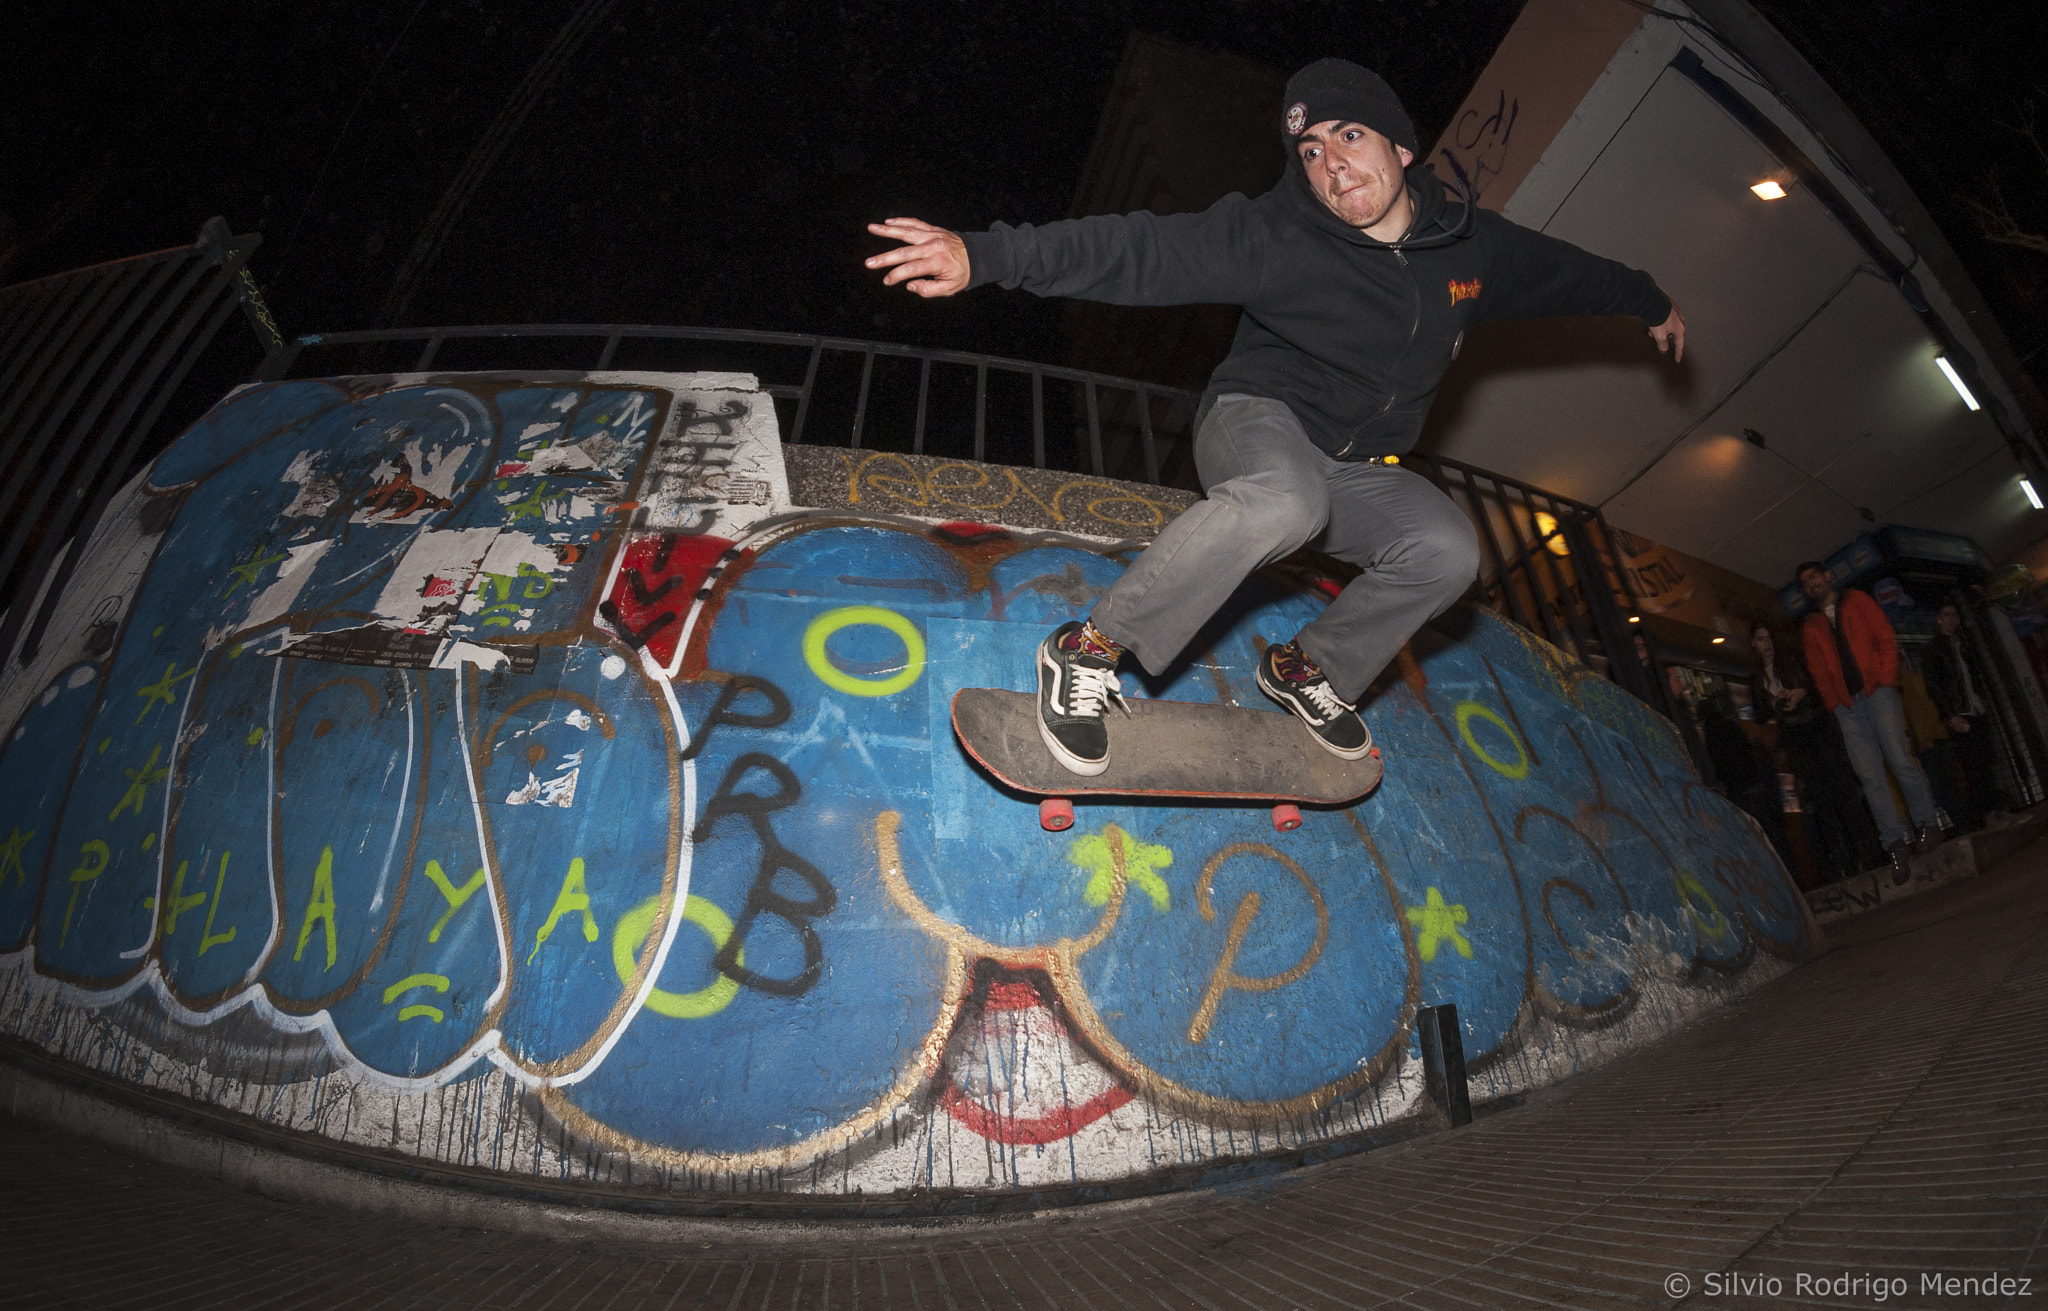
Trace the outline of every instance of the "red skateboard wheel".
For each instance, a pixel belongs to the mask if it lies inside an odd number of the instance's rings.
[[[1271,814],[1273,827],[1280,832],[1290,832],[1300,827],[1303,822],[1303,817],[1298,807],[1290,803],[1284,803],[1273,807]]]
[[[1059,798],[1046,798],[1039,803],[1039,817],[1042,828],[1049,831],[1058,832],[1071,828],[1075,821],[1073,806],[1070,800]]]

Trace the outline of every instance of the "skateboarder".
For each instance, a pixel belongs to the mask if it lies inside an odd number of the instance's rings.
[[[1197,417],[1196,466],[1207,496],[1167,526],[1086,618],[1057,628],[1038,650],[1040,733],[1053,756],[1078,775],[1099,775],[1109,762],[1108,702],[1120,699],[1115,667],[1127,651],[1152,672],[1163,671],[1251,571],[1310,545],[1364,571],[1295,639],[1267,647],[1256,675],[1261,690],[1299,716],[1326,750],[1355,760],[1372,747],[1355,702],[1413,633],[1467,590],[1479,564],[1473,524],[1440,491],[1393,459],[1414,447],[1438,381],[1471,325],[1486,320],[1584,314],[1637,316],[1661,350],[1682,357],[1684,318],[1648,276],[1454,199],[1416,156],[1416,136],[1400,100],[1379,76],[1351,62],[1325,58],[1299,71],[1287,85],[1282,130],[1290,165],[1280,185],[1254,201],[1233,193],[1199,214],[1105,216],[960,234],[908,217],[870,225],[869,232],[904,243],[865,262],[927,299],[987,284],[1134,306],[1217,302],[1244,307],[1232,350],[1210,379]]]

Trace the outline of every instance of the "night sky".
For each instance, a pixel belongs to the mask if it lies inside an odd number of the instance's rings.
[[[1065,216],[1127,36],[1136,30],[1289,69],[1332,52],[1381,68],[1406,98],[1423,140],[1433,140],[1514,18],[1515,0],[1243,0],[1183,5],[1146,0],[834,4],[805,0],[678,4],[628,0],[308,0],[295,4],[14,6],[0,67],[10,65],[0,109],[0,284],[188,241],[210,214],[265,239],[252,264],[288,333],[410,323],[647,322],[825,332],[1050,360],[1065,358],[1057,304],[989,293],[929,304],[883,288],[858,262],[879,245],[861,225],[900,212],[959,227]],[[1985,241],[1968,200],[1987,201],[1994,178],[2024,232],[2048,232],[2048,165],[2017,131],[2032,97],[2048,126],[2047,6],[2028,6],[2032,31],[1988,25],[1982,9],[1877,0],[1762,0],[1766,10],[1869,124],[1935,213],[2040,378],[2048,335],[2048,253]]]

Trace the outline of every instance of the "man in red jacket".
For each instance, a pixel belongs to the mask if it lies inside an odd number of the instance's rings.
[[[1927,779],[1908,742],[1901,702],[1897,688],[1899,660],[1895,631],[1870,595],[1855,588],[1839,595],[1824,564],[1809,561],[1797,567],[1800,588],[1816,608],[1802,626],[1807,666],[1826,706],[1833,711],[1891,863],[1895,883],[1903,884],[1911,874],[1906,859],[1908,842],[1916,837],[1923,852],[1940,840],[1935,805]],[[1900,816],[1885,774],[1888,763],[1911,811],[1912,830]]]

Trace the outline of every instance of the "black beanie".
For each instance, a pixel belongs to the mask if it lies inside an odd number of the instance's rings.
[[[1379,75],[1351,61],[1326,57],[1301,69],[1286,83],[1283,133],[1290,155],[1294,155],[1294,141],[1309,127],[1329,120],[1361,123],[1415,154],[1419,154],[1414,128],[1396,93]]]

